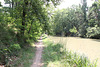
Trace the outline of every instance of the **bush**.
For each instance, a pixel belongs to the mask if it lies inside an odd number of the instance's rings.
[[[87,37],[94,38],[98,38],[96,39],[100,38],[100,26],[99,28],[96,24],[95,27],[88,27],[87,30],[87,35],[86,33]]]
[[[15,55],[16,57],[18,55],[18,51],[22,48],[20,48],[20,44],[18,44],[18,42],[16,34],[14,33],[15,31],[11,29],[13,28],[9,28],[6,24],[0,24],[0,64],[4,64],[8,63],[9,60],[10,62],[10,58]]]

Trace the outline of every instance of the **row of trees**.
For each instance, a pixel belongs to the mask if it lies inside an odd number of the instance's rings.
[[[54,25],[52,29],[55,35],[70,36],[76,36],[87,37],[100,38],[100,2],[98,1],[93,3],[91,7],[87,7],[87,3],[86,0],[83,0],[83,1],[82,5],[77,6],[73,5],[72,7],[65,9],[63,9],[55,11],[55,13],[53,17],[53,25]]]
[[[50,17],[48,15],[48,10],[47,10],[51,4],[55,6],[59,4],[61,0],[3,0],[5,1],[5,4],[9,5],[4,7],[0,2],[0,64],[5,64],[9,61],[10,61],[12,56],[17,56],[19,51],[19,50],[23,49],[26,44],[31,42],[32,41],[36,41],[42,33],[47,32],[49,32],[49,19]]]

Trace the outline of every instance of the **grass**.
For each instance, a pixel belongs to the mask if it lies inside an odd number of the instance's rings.
[[[56,43],[56,44],[47,39],[46,40],[45,38],[44,43],[46,47],[44,48],[43,55],[44,67],[97,67],[96,62],[92,63],[90,61],[87,57],[78,55],[78,54],[68,50],[65,50],[65,49],[62,44]]]
[[[18,57],[14,57],[14,60],[13,60],[7,64],[11,65],[9,66],[12,67],[30,67],[32,65],[33,59],[35,55],[35,48],[31,46],[29,46],[25,48],[20,50],[19,55]]]

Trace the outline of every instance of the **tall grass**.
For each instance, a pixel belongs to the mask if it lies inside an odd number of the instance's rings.
[[[88,58],[82,55],[83,56],[78,55],[78,54],[68,50],[65,50],[64,46],[63,45],[58,43],[59,44],[54,44],[54,43],[46,39],[45,38],[44,43],[46,47],[44,49],[43,55],[44,67],[97,67],[96,62],[93,63],[91,62],[90,61]]]
[[[12,57],[12,60],[8,62],[7,66],[14,67],[30,67],[32,65],[33,59],[35,55],[35,48],[31,46],[27,46],[26,48],[20,50],[19,55],[16,57]]]

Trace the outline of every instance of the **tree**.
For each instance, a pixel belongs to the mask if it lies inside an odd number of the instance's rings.
[[[98,1],[99,2],[94,2],[90,8],[89,10],[88,19],[89,23],[88,21],[88,25],[87,32],[88,30],[87,34],[87,37],[98,38],[100,38],[100,29],[99,31],[100,27],[100,10],[99,12],[100,6],[100,2]]]
[[[41,36],[42,32],[48,32],[49,28],[49,18],[47,9],[51,2],[54,6],[55,5],[59,4],[60,0],[50,0],[52,1],[48,0],[4,0],[6,4],[9,4],[9,6],[4,7],[0,8],[0,37],[1,35],[0,40],[0,56],[1,54],[0,59],[0,63],[3,63],[1,60],[2,57],[4,61],[4,63],[8,63],[6,62],[10,61],[11,57],[13,56],[17,56],[19,51],[25,47],[23,46],[29,45],[30,42],[35,41]]]
[[[87,0],[82,0],[82,10],[84,14],[84,21],[85,23],[87,19],[86,18],[87,14],[86,16],[87,8]]]
[[[83,18],[84,14],[82,12],[80,4],[79,6],[77,6],[73,5],[72,7],[65,9],[56,11],[54,17],[54,31],[57,35],[57,33],[61,35],[63,32],[65,36],[66,34],[66,36],[76,34],[76,36],[79,36],[81,34],[80,31],[81,25],[82,25],[84,21],[84,16]],[[74,30],[74,32],[70,31],[73,30]]]

